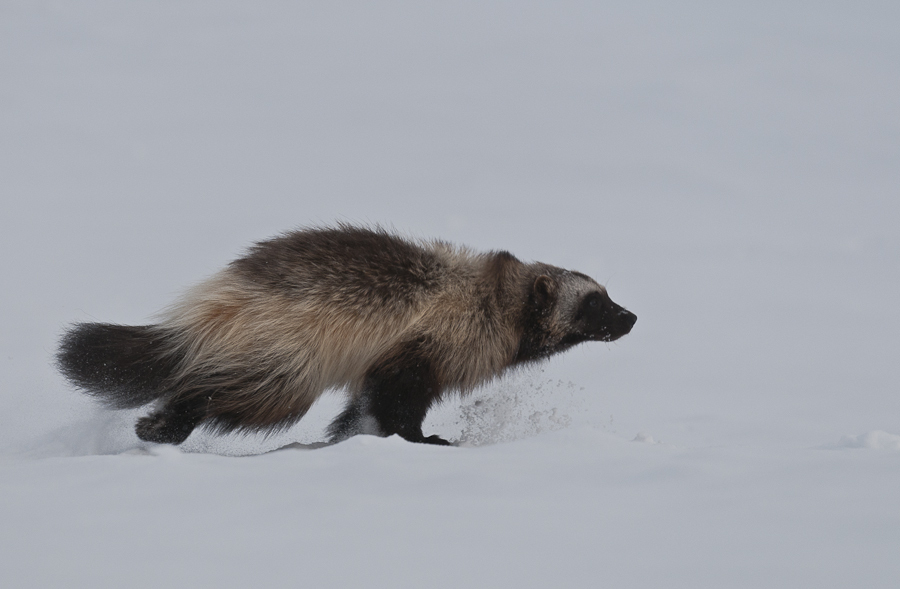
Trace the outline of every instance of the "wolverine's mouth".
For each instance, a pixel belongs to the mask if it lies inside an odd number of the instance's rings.
[[[621,332],[612,333],[608,331],[606,331],[596,334],[589,338],[594,341],[609,342],[615,341],[619,339],[628,333],[627,331]]]

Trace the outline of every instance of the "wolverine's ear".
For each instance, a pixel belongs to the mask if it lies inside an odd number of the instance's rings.
[[[557,288],[555,281],[548,275],[539,275],[533,285],[533,290],[532,297],[538,308],[544,308],[549,307],[556,298]]]

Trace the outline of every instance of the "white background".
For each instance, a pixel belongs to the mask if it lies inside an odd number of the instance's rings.
[[[0,453],[0,585],[7,587],[850,587],[895,587],[900,580],[900,357],[900,5],[894,2],[628,2],[6,2],[0,4]],[[425,429],[461,442],[457,448],[435,448],[363,436],[317,451],[296,446],[260,456],[285,444],[317,442],[341,400],[330,395],[296,428],[277,438],[223,438],[196,432],[180,450],[140,444],[131,429],[140,411],[107,413],[67,386],[51,365],[58,336],[73,321],[146,324],[184,289],[225,265],[253,242],[293,228],[340,221],[385,225],[414,238],[439,238],[579,270],[607,285],[612,298],[639,315],[633,334],[613,344],[589,344],[438,408]]]

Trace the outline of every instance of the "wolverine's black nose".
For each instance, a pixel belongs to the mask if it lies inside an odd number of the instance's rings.
[[[625,334],[629,333],[637,320],[637,316],[629,311],[622,309],[619,314],[618,320]]]
[[[602,341],[612,342],[628,334],[636,322],[637,318],[636,315],[618,306],[610,316],[607,324],[600,333],[598,339]]]

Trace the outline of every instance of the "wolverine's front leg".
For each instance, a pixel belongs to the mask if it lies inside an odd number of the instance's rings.
[[[382,434],[386,436],[396,434],[409,441],[442,445],[451,445],[447,441],[435,435],[424,437],[421,426],[429,408],[441,396],[441,384],[433,362],[427,355],[427,340],[419,339],[403,344],[384,360],[372,367],[366,377],[363,394],[365,410],[376,422]]]

